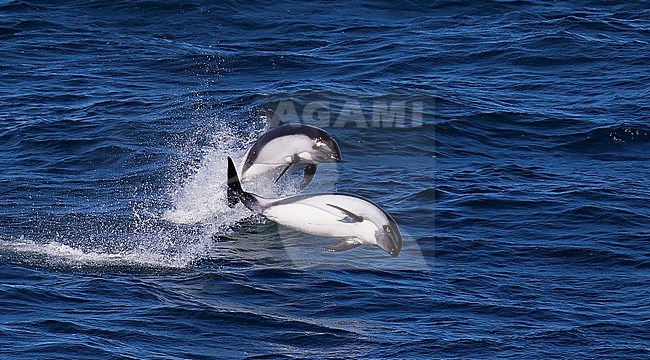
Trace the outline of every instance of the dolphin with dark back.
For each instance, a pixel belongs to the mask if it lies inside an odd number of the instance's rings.
[[[243,190],[233,160],[228,156],[228,182],[227,197],[229,206],[234,207],[239,201],[252,211],[260,214],[277,223],[302,232],[314,235],[338,238],[342,240],[334,246],[324,246],[324,250],[336,252],[348,250],[361,245],[376,245],[395,258],[400,253],[402,246],[402,237],[396,223],[392,217],[377,205],[366,199],[353,195],[337,193],[321,193],[298,195],[277,199],[267,199]]]
[[[276,183],[284,174],[288,175],[304,169],[304,175],[300,186],[301,190],[312,181],[319,163],[333,163],[342,161],[339,147],[335,140],[325,131],[314,126],[299,124],[284,124],[278,115],[267,109],[266,114],[269,130],[262,135],[246,152],[240,166],[241,179],[244,183],[252,181],[259,177],[274,177]]]

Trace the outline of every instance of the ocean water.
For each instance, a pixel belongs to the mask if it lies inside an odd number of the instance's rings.
[[[444,2],[407,1],[315,2],[73,1],[0,1],[0,359],[425,358],[650,358],[650,161],[650,7],[647,2],[588,1],[571,4],[536,1]],[[404,249],[395,260],[376,248],[363,247],[332,255],[321,248],[336,241],[286,230],[242,208],[225,207],[225,157],[241,158],[244,151],[263,131],[262,109],[284,107],[291,121],[309,122],[306,109],[320,105],[324,128],[340,143],[343,163],[322,166],[307,191],[349,192],[368,197],[394,216],[404,236]],[[297,192],[295,177],[280,184],[258,184],[255,191],[274,197]],[[386,105],[398,110],[403,103],[405,124],[381,122],[376,113]]]

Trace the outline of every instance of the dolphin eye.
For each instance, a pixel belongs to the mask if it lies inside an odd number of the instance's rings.
[[[392,231],[390,227],[386,226],[385,229],[385,230],[387,233],[391,233]]]

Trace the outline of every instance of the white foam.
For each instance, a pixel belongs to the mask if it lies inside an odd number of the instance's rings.
[[[38,255],[48,257],[47,262],[52,265],[85,266],[99,265],[103,266],[124,265],[131,265],[174,268],[185,268],[189,267],[194,259],[192,257],[176,256],[171,256],[154,251],[146,251],[143,249],[134,249],[127,251],[113,253],[109,253],[98,251],[89,251],[68,245],[55,241],[39,243],[24,238],[20,238],[15,240],[5,241],[0,240],[0,250],[5,251],[9,251],[23,255]]]

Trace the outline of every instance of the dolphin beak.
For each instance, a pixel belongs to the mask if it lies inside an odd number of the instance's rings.
[[[401,250],[402,246],[402,239],[401,235],[396,227],[387,226],[392,231],[382,231],[376,236],[377,244],[379,247],[393,257],[397,257]]]

